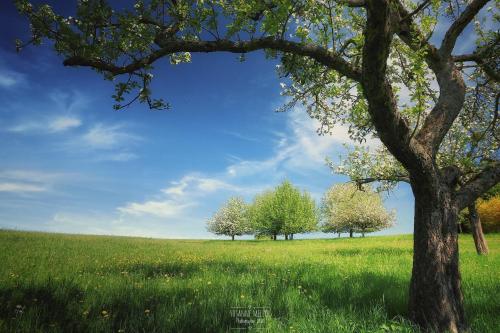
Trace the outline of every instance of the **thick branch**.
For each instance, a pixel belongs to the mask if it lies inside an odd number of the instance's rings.
[[[473,18],[482,7],[486,4],[487,0],[474,0],[463,12],[461,16],[455,21],[447,32],[441,48],[439,51],[425,39],[412,21],[411,15],[400,2],[397,3],[399,15],[406,19],[400,21],[398,36],[410,47],[415,51],[423,49],[426,51],[425,55],[425,59],[428,65],[436,75],[440,90],[439,98],[436,104],[424,121],[423,125],[415,137],[422,145],[431,149],[431,155],[436,154],[443,139],[461,110],[465,97],[465,85],[460,71],[454,66],[454,62],[448,60],[457,38],[466,26]],[[451,45],[449,52],[445,49]]]
[[[465,84],[459,70],[455,67],[453,62],[447,62],[435,73],[440,90],[439,99],[429,114],[425,119],[422,127],[415,137],[421,144],[431,149],[432,156],[438,152],[440,144],[451,127],[456,118],[462,109],[465,98]]]
[[[445,57],[450,55],[455,45],[457,39],[466,27],[472,20],[475,16],[490,0],[473,0],[465,9],[457,19],[450,27],[446,33],[441,45],[439,52]]]
[[[234,41],[228,40],[206,41],[172,40],[168,40],[161,43],[161,48],[153,52],[149,55],[137,61],[131,63],[125,66],[118,66],[98,58],[87,58],[79,56],[70,57],[64,61],[64,66],[84,66],[91,67],[117,75],[134,72],[148,65],[150,65],[160,58],[178,52],[219,52],[223,51],[235,53],[245,53],[263,49],[270,49],[309,57],[351,79],[357,81],[361,81],[361,72],[346,61],[323,48],[315,45],[298,43],[296,42],[276,39],[272,37],[266,37],[264,38],[246,41]]]
[[[475,177],[465,184],[456,194],[456,198],[458,206],[460,210],[468,206],[474,202],[479,196],[495,185],[500,182],[500,162],[495,162],[488,166],[480,173]]]
[[[369,106],[368,110],[381,140],[392,154],[401,162],[406,169],[411,170],[419,167],[419,159],[411,149],[410,140],[411,131],[407,122],[397,110],[397,103],[391,85],[386,76],[387,63],[393,34],[390,19],[390,8],[388,3],[381,1],[370,1],[367,7],[367,21],[365,31],[365,42],[363,50],[363,90]]]
[[[359,185],[372,183],[375,182],[387,181],[390,182],[403,182],[410,183],[410,180],[408,176],[404,175],[398,175],[400,176],[388,177],[371,177],[355,179],[352,179],[352,181]]]

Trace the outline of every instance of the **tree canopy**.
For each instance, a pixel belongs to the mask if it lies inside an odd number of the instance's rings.
[[[348,231],[352,236],[352,232],[362,233],[363,234],[381,230],[389,227],[393,225],[395,217],[395,212],[389,212],[385,209],[380,194],[373,191],[370,187],[366,186],[363,190],[358,189],[354,184],[349,183],[345,184],[337,184],[328,189],[323,197],[321,208],[323,223],[321,229],[325,232],[343,233]]]
[[[212,218],[207,221],[207,230],[218,235],[222,235],[231,236],[234,241],[234,236],[238,236],[250,233],[251,231],[251,227],[248,218],[248,208],[243,199],[239,197],[232,197],[214,214]]]
[[[310,232],[316,230],[318,221],[317,209],[314,201],[306,191],[302,193],[288,181],[285,181],[273,190],[265,192],[256,196],[250,210],[250,214],[256,235],[271,235],[274,239],[276,235],[285,235],[286,239],[294,234]]]

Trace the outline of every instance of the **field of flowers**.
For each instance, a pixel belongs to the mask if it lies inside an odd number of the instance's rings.
[[[407,301],[407,292],[411,270],[412,246],[411,236],[392,236],[349,239],[273,241],[233,241],[169,240],[117,237],[64,235],[7,231],[0,231],[0,332],[224,332],[228,331],[291,332],[417,332],[404,318]],[[475,332],[500,332],[500,235],[488,235],[491,254],[486,257],[476,256],[471,235],[463,235],[460,243],[462,275],[467,317]]]

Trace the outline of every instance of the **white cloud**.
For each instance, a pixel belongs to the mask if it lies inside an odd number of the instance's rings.
[[[133,150],[134,146],[144,139],[140,136],[131,132],[130,126],[124,123],[112,124],[98,123],[86,129],[83,133],[70,137],[69,140],[60,144],[60,149],[69,152],[89,155],[87,160],[92,160],[98,162],[108,161],[115,162],[124,162],[137,159],[138,155]]]
[[[110,149],[136,142],[142,139],[138,135],[132,134],[125,130],[125,126],[123,124],[107,125],[100,123],[90,128],[81,138],[81,143],[88,148],[99,149]]]
[[[41,185],[25,183],[7,182],[0,182],[0,192],[24,193],[31,192],[43,192],[47,191],[47,189]]]
[[[67,176],[66,174],[58,173],[53,173],[33,170],[19,169],[14,169],[10,170],[0,170],[0,179],[4,179],[17,180],[32,182],[48,182],[57,180]]]
[[[0,170],[0,192],[5,192],[21,194],[26,193],[33,193],[50,191],[52,187],[63,179],[69,176],[65,174],[44,172],[42,171],[18,169],[11,170]]]
[[[237,191],[240,189],[238,187],[216,178],[210,178],[202,176],[198,174],[191,174],[185,176],[178,181],[171,182],[171,186],[161,190],[164,194],[177,197],[189,195],[202,195],[214,192],[221,190],[233,191]]]
[[[0,69],[0,87],[6,88],[10,88],[21,83],[25,81],[25,77],[23,74],[13,71],[4,69]]]
[[[106,161],[123,162],[133,160],[138,158],[138,155],[130,152],[116,152],[118,153],[114,153],[104,154],[96,158],[97,161]]]
[[[28,121],[29,122],[24,122],[20,124],[15,125],[7,129],[9,132],[18,133],[25,133],[34,131],[38,131],[40,128],[44,128],[39,123]]]
[[[10,132],[22,134],[45,133],[57,133],[67,131],[67,130],[79,127],[82,123],[82,122],[78,117],[74,116],[55,116],[55,117],[44,119],[40,119],[37,121],[30,120],[22,122],[7,129]]]
[[[62,116],[54,119],[49,122],[48,127],[49,131],[52,132],[60,132],[65,131],[69,129],[79,127],[82,123],[80,119],[75,117],[69,116]]]
[[[181,178],[181,180],[171,182],[171,186],[161,190],[161,194],[156,199],[143,202],[131,202],[116,209],[121,213],[138,216],[146,215],[150,215],[158,217],[167,217],[173,219],[182,219],[188,207],[197,206],[197,198],[203,197],[208,194],[220,191],[227,191],[238,192],[239,188],[216,178],[209,178],[201,176],[197,174],[191,174]]]
[[[136,203],[134,202],[126,204],[124,207],[118,207],[118,211],[122,213],[127,214],[139,216],[144,215],[152,215],[158,217],[170,218],[175,217],[182,215],[187,207],[192,205],[188,203],[184,204],[171,200],[164,200],[162,201],[147,201],[143,203]]]

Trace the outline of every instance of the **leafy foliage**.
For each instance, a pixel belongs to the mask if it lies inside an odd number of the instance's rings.
[[[478,200],[477,208],[481,221],[483,228],[485,232],[500,232],[500,196],[495,196],[487,200],[481,200],[483,199]]]
[[[288,181],[285,181],[272,191],[268,191],[256,196],[250,210],[250,214],[255,232],[259,235],[289,235],[314,231],[317,227],[318,219],[315,202],[306,191],[302,193]]]
[[[219,209],[207,223],[207,230],[218,235],[224,235],[233,237],[249,233],[251,232],[251,230],[247,214],[247,206],[242,198],[238,197],[234,197],[229,199],[227,203]]]
[[[395,212],[387,212],[383,205],[380,194],[373,192],[370,187],[365,187],[362,191],[352,184],[338,184],[331,187],[324,195],[321,208],[323,220],[322,231],[327,232],[341,233],[353,231],[360,233],[368,233],[384,229],[393,225],[395,216]]]

